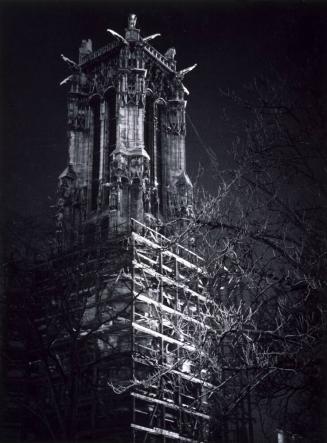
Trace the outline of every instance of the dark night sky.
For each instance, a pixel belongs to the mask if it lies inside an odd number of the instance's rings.
[[[145,36],[159,31],[163,36],[153,41],[153,46],[163,52],[173,45],[177,51],[177,60],[179,70],[198,62],[198,67],[186,77],[184,82],[191,93],[188,99],[188,112],[206,144],[216,151],[222,167],[228,164],[228,150],[233,136],[231,127],[222,123],[221,117],[224,100],[219,93],[219,88],[239,91],[256,75],[264,74],[270,63],[280,71],[286,70],[285,58],[290,58],[300,67],[318,40],[326,37],[322,30],[327,18],[327,7],[322,3],[298,2],[272,4],[265,2],[238,2],[218,3],[178,1],[174,4],[166,2],[108,2],[103,3],[87,2],[1,2],[1,12],[1,135],[2,185],[6,213],[10,219],[11,211],[32,215],[49,213],[49,207],[54,201],[57,177],[66,164],[66,87],[59,87],[59,82],[67,76],[67,68],[60,58],[61,53],[77,61],[79,44],[83,38],[91,38],[96,49],[102,46],[112,38],[105,31],[108,26],[123,34],[129,12],[135,12],[138,17],[138,26]],[[187,145],[189,171],[194,176],[200,161],[204,166],[208,163],[208,156],[192,130],[188,127]],[[230,115],[233,126],[237,128],[240,114]],[[321,71],[325,63],[321,59]]]

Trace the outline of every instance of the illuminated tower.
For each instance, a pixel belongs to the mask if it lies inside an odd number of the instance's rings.
[[[161,34],[156,34],[143,38],[136,26],[136,16],[131,14],[124,37],[111,30],[114,41],[93,52],[91,40],[83,40],[79,52],[79,62],[75,63],[62,55],[73,73],[61,83],[69,86],[68,101],[68,132],[69,154],[68,166],[59,177],[58,202],[58,236],[66,245],[78,242],[83,238],[88,242],[94,238],[105,238],[107,233],[128,231],[131,217],[150,225],[183,215],[192,215],[192,185],[186,171],[185,144],[185,114],[187,89],[182,83],[183,78],[194,66],[180,71],[176,71],[175,48],[169,48],[164,56],[148,43]]]

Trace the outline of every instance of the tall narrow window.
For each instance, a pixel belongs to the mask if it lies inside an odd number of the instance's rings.
[[[161,212],[163,209],[163,196],[162,192],[163,192],[162,186],[163,182],[163,170],[162,147],[162,123],[163,105],[159,103],[156,106],[156,116],[157,120],[156,131],[155,143],[156,149],[156,175],[158,183],[158,192],[160,204],[159,208]]]
[[[151,181],[154,182],[156,175],[156,161],[155,148],[154,125],[154,100],[151,95],[147,95],[146,98],[145,114],[144,125],[144,138],[145,148],[148,153],[150,157],[150,167]]]
[[[100,109],[100,102],[97,98],[92,104],[93,118],[93,144],[92,167],[92,187],[91,206],[92,210],[97,210],[97,203],[99,188],[99,180],[100,158],[100,146],[101,132]]]
[[[109,156],[115,148],[116,146],[116,127],[117,129],[116,120],[116,92],[114,88],[110,88],[107,94],[106,95],[108,115],[108,138]]]

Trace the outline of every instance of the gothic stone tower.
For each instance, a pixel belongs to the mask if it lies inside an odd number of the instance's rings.
[[[136,26],[136,16],[131,14],[123,37],[112,30],[108,30],[116,40],[93,52],[91,40],[83,40],[79,52],[79,64],[62,55],[72,72],[61,84],[68,84],[68,127],[69,163],[59,178],[57,223],[59,240],[67,245],[85,239],[91,241],[94,234],[128,230],[131,218],[150,224],[182,215],[190,215],[192,211],[192,184],[186,172],[185,145],[185,94],[189,94],[182,82],[183,78],[194,66],[180,71],[176,71],[175,49],[171,48],[163,55],[148,43],[159,34],[143,38]]]
[[[78,308],[82,313],[77,331],[80,336],[77,343],[89,343],[82,349],[73,349],[82,363],[80,374],[87,374],[92,383],[88,385],[85,379],[73,380],[76,396],[74,422],[76,439],[105,439],[102,441],[145,443],[203,442],[207,440],[210,418],[208,414],[207,393],[211,386],[201,366],[195,361],[199,351],[191,339],[202,324],[200,312],[207,299],[205,287],[206,276],[201,258],[158,232],[157,227],[172,219],[184,219],[192,214],[192,185],[186,173],[185,150],[185,96],[188,92],[182,83],[183,77],[195,66],[176,71],[175,50],[171,47],[164,56],[147,43],[157,35],[142,38],[136,26],[136,17],[131,14],[124,37],[108,29],[117,40],[93,52],[91,40],[82,41],[78,64],[64,57],[73,73],[61,83],[68,85],[68,120],[69,164],[59,178],[58,218],[57,233],[64,249],[56,269],[64,268],[69,277],[66,296],[69,314]],[[72,364],[68,359],[70,342],[63,338],[61,348],[56,349],[68,371]],[[71,399],[63,392],[61,409],[65,410]],[[117,396],[108,387],[112,384],[119,390],[123,385],[123,393]],[[51,300],[53,288],[48,287],[49,297],[42,296],[44,300]]]

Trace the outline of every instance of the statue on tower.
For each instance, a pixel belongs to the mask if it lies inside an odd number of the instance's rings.
[[[130,14],[128,18],[128,29],[135,29],[137,20],[137,16],[134,14]]]
[[[175,48],[169,48],[165,53],[164,55],[167,59],[171,60],[175,60],[174,59],[176,55],[176,51]]]

